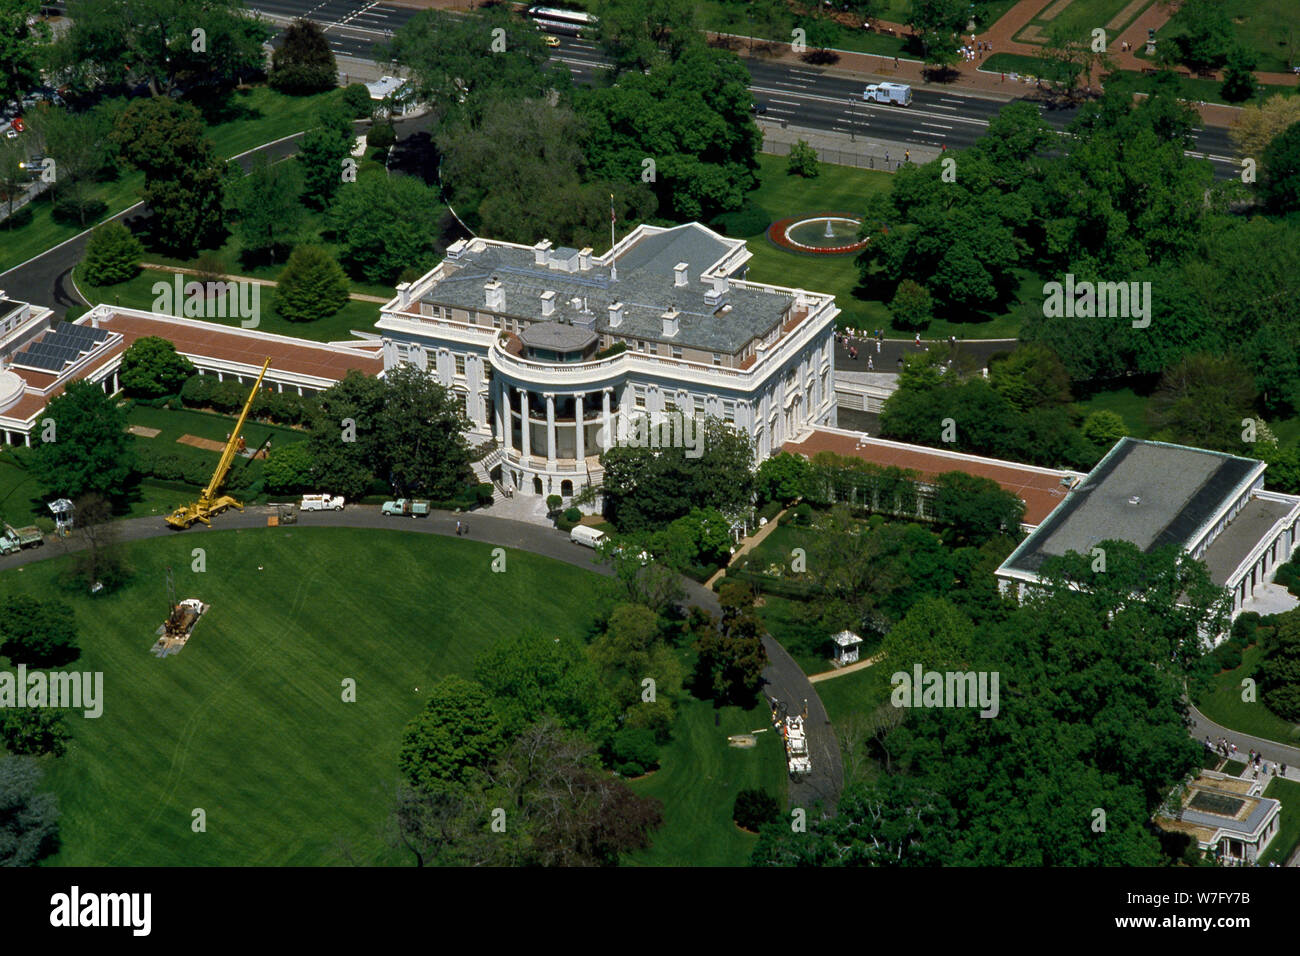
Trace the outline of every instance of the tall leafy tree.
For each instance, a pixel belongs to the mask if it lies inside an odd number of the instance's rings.
[[[229,203],[235,218],[237,234],[247,258],[264,258],[274,263],[280,251],[294,244],[302,233],[304,217],[300,196],[303,189],[303,178],[298,165],[290,160],[271,164],[263,153],[253,158],[249,175],[233,179],[229,188]]]
[[[703,42],[696,23],[695,5],[689,0],[648,0],[638,3],[629,3],[624,0],[604,0],[595,8],[600,22],[598,33],[600,45],[614,62],[616,70],[643,71],[665,58],[677,59],[687,47]]]
[[[338,73],[336,60],[328,40],[320,26],[313,21],[301,18],[294,21],[286,28],[281,44],[273,52],[268,81],[273,88],[292,94],[309,94],[331,89],[337,85]]]
[[[51,37],[49,25],[39,17],[41,6],[39,0],[0,0],[0,102],[19,97],[39,80],[42,61]]]
[[[80,225],[85,226],[89,215],[103,205],[88,195],[89,185],[98,175],[112,167],[115,150],[111,137],[112,121],[108,109],[97,109],[76,113],[44,102],[25,116],[30,130],[41,144],[45,155],[55,161],[55,178],[52,192],[61,205],[71,204],[76,211]]]
[[[1231,357],[1197,354],[1187,356],[1165,372],[1149,406],[1149,416],[1152,426],[1171,440],[1199,447],[1227,451],[1242,451],[1242,420],[1252,417],[1252,408],[1256,393],[1249,374],[1239,361]]]
[[[352,122],[346,111],[336,104],[321,110],[318,117],[318,125],[309,130],[302,140],[297,157],[303,180],[303,198],[312,206],[319,209],[327,208],[344,182],[344,171],[354,143]]]
[[[123,389],[128,395],[149,399],[178,394],[185,381],[196,372],[193,364],[186,358],[178,354],[172,341],[156,336],[146,336],[135,340],[123,355],[120,370],[120,379]]]
[[[42,773],[36,760],[30,757],[7,756],[0,759],[0,866],[32,866],[54,849],[57,841],[59,811],[58,800],[54,794],[39,790]]]
[[[326,249],[315,246],[299,246],[291,255],[287,264],[278,277],[275,295],[275,308],[278,315],[290,321],[300,322],[313,321],[335,314],[349,301],[349,287],[345,273]]]
[[[195,108],[168,98],[151,98],[131,103],[117,119],[112,135],[124,158],[146,175],[143,196],[153,212],[153,229],[160,242],[178,251],[191,253],[222,230],[222,191],[225,165],[216,158],[213,143],[206,137],[202,117]]]
[[[122,222],[114,220],[94,229],[87,243],[80,274],[85,281],[92,285],[103,286],[116,284],[129,280],[139,273],[143,256],[143,248],[140,242]]]
[[[349,498],[364,496],[374,478],[373,464],[379,453],[380,416],[385,403],[385,386],[381,380],[351,370],[343,379],[320,394],[312,421],[309,445],[321,485]]]
[[[132,466],[133,456],[124,412],[98,385],[85,381],[76,381],[69,384],[63,393],[50,401],[44,417],[52,420],[36,441],[31,465],[33,472],[55,496],[74,498],[91,491],[109,497],[119,494]]]
[[[377,420],[376,473],[400,493],[426,495],[443,500],[450,499],[463,488],[470,473],[468,447],[462,433],[470,426],[461,404],[450,391],[414,365],[402,365],[385,373],[384,403]]]
[[[330,213],[330,221],[341,242],[341,260],[351,273],[374,283],[392,283],[407,269],[420,274],[437,262],[439,220],[444,211],[436,192],[414,177],[389,177],[381,175],[364,175],[341,190]]]
[[[448,785],[463,784],[485,772],[504,745],[501,724],[483,687],[477,683],[451,674],[437,682],[432,689],[423,710],[407,724],[399,757],[399,769],[410,784],[420,789],[435,790]]]
[[[0,623],[0,650],[10,661],[36,667],[56,667],[68,664],[79,656],[75,615],[70,605],[58,600],[42,601],[26,596],[11,596],[0,603],[5,615]]]
[[[1289,127],[1270,142],[1263,155],[1264,174],[1260,184],[1261,196],[1272,211],[1282,214],[1300,211],[1300,121]]]

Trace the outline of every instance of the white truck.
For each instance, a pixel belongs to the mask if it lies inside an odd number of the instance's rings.
[[[912,101],[912,90],[911,85],[886,82],[868,85],[864,90],[863,95],[864,101],[905,106],[910,106]]]
[[[319,495],[304,495],[299,506],[300,511],[318,511],[329,510],[340,511],[344,508],[345,500],[343,496],[333,496],[326,494]]]
[[[608,537],[603,531],[582,525],[576,525],[570,532],[570,542],[595,549]]]

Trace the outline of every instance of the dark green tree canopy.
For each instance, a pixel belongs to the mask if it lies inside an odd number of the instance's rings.
[[[58,497],[76,498],[89,492],[95,492],[109,498],[121,494],[124,483],[131,470],[133,455],[124,411],[96,384],[82,380],[70,383],[62,394],[50,401],[44,417],[52,420],[52,426],[43,426],[32,459],[32,470],[50,491]]]
[[[178,394],[187,379],[196,372],[193,364],[186,358],[178,354],[173,343],[160,337],[148,336],[135,340],[123,355],[120,371],[120,382],[125,392],[132,397],[155,398]]]

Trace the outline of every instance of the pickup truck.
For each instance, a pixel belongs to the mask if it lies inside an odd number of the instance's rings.
[[[334,496],[326,494],[320,495],[303,495],[299,507],[299,511],[320,511],[325,510],[342,511],[346,500],[341,496]]]
[[[42,545],[44,541],[44,535],[35,525],[17,529],[6,523],[4,527],[6,532],[0,538],[0,554],[8,554],[29,547]]]
[[[385,502],[381,508],[381,514],[389,516],[396,516],[423,517],[429,514],[429,502],[425,500],[398,499],[398,500]]]

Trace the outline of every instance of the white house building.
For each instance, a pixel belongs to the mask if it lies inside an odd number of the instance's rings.
[[[744,281],[749,253],[744,241],[726,238],[698,224],[671,228],[639,226],[602,257],[588,249],[553,248],[548,240],[529,246],[478,238],[455,242],[442,263],[415,282],[400,284],[375,327],[383,336],[384,366],[413,363],[461,396],[474,440],[489,446],[480,468],[517,494],[570,496],[602,479],[598,454],[630,431],[639,415],[660,422],[676,411],[690,418],[718,417],[751,435],[759,461],[779,451],[782,443],[814,425],[835,425],[833,334],[837,310],[832,296]]]

